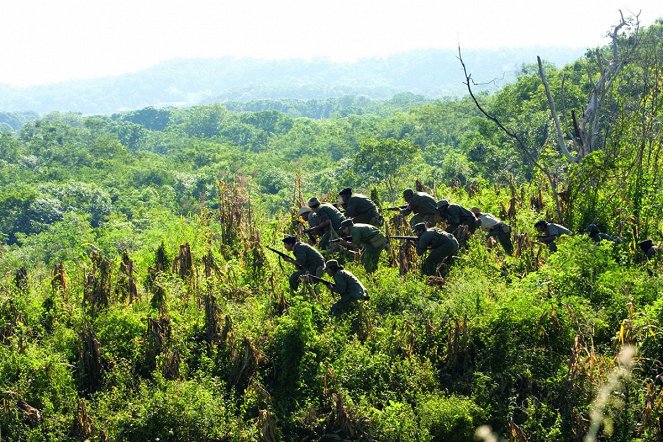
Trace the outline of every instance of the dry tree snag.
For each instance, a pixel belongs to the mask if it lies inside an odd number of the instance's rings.
[[[573,131],[573,139],[577,152],[576,156],[571,153],[566,144],[560,120],[547,78],[544,71],[541,58],[537,56],[538,74],[544,87],[553,122],[556,128],[557,146],[560,153],[569,161],[575,163],[580,161],[591,152],[600,148],[595,142],[599,132],[599,124],[601,119],[604,101],[613,83],[625,65],[630,61],[638,43],[639,21],[639,13],[633,17],[625,18],[620,9],[620,21],[609,34],[611,38],[611,47],[612,59],[606,59],[598,48],[594,53],[600,71],[598,80],[591,85],[591,94],[579,122],[574,111],[572,111]],[[621,28],[634,29],[632,43],[627,50],[620,54],[619,35]]]
[[[524,140],[513,131],[505,126],[493,115],[488,112],[484,108],[479,102],[472,89],[472,84],[476,85],[472,79],[471,74],[467,73],[467,68],[463,60],[460,45],[458,48],[458,57],[463,69],[465,80],[464,84],[466,85],[469,94],[477,109],[488,119],[497,125],[500,130],[506,135],[513,140],[516,148],[525,158],[530,165],[537,169],[546,176],[551,186],[553,196],[556,206],[557,217],[559,222],[563,222],[562,214],[560,209],[557,190],[557,179],[554,173],[538,161],[536,153],[538,149],[527,145]]]

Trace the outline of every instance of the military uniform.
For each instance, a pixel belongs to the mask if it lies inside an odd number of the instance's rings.
[[[427,224],[430,227],[434,226],[442,220],[437,209],[437,202],[432,196],[424,192],[412,192],[408,202],[407,208],[401,210],[401,214],[406,216],[413,212],[416,214],[409,221],[411,227],[413,227],[417,224],[423,222]]]
[[[317,209],[315,213],[318,220],[318,225],[326,220],[331,221],[328,227],[324,229],[324,233],[321,234],[320,241],[320,247],[323,249],[328,249],[330,244],[330,240],[336,236],[335,234],[340,231],[340,224],[345,218],[343,214],[335,207],[329,203],[322,203]],[[334,232],[332,236],[332,228]]]
[[[477,217],[480,223],[481,229],[487,232],[487,238],[494,237],[498,240],[508,255],[513,254],[513,245],[510,234],[511,228],[506,224],[491,214],[489,213],[480,213]]]
[[[333,274],[334,284],[333,291],[337,292],[342,298],[331,307],[331,313],[337,315],[347,311],[359,300],[366,299],[367,297],[367,292],[365,288],[357,278],[351,273],[343,269],[339,269]]]
[[[322,276],[325,266],[325,262],[323,256],[316,249],[309,245],[301,242],[296,242],[292,250],[296,261],[299,265],[298,269],[289,277],[289,285],[292,290],[296,290],[299,285],[299,277],[306,274],[311,274],[318,277]]]
[[[356,246],[362,248],[361,257],[361,261],[367,273],[371,273],[375,271],[378,265],[380,254],[387,244],[387,240],[377,227],[369,224],[354,223],[351,228],[352,243]]]
[[[446,220],[448,225],[447,226],[446,231],[452,233],[456,231],[460,225],[466,225],[470,233],[473,233],[480,224],[474,213],[460,205],[454,204],[448,204],[445,199],[436,204],[438,205],[441,218]]]
[[[594,242],[599,243],[604,240],[610,241],[620,245],[621,240],[608,234],[601,232],[596,224],[591,224],[587,227],[586,231],[588,235]]]
[[[370,224],[378,227],[383,222],[375,203],[366,196],[361,194],[352,194],[347,200],[345,211],[345,216],[348,218],[352,218],[355,223]]]
[[[416,252],[420,256],[430,249],[430,252],[423,263],[422,272],[426,275],[434,275],[439,264],[447,258],[452,256],[457,252],[459,247],[458,242],[453,235],[438,228],[430,228],[422,233],[417,244]]]
[[[546,223],[545,230],[546,236],[550,237],[554,237],[553,239],[547,242],[548,247],[551,252],[557,251],[557,247],[555,243],[556,238],[562,235],[569,235],[571,234],[570,230],[563,226],[555,223]]]

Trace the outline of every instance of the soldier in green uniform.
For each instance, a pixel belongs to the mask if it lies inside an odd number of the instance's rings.
[[[642,251],[647,259],[648,260],[652,260],[656,258],[659,254],[659,250],[658,246],[654,245],[653,241],[651,239],[647,239],[639,242],[639,246]]]
[[[354,250],[361,250],[361,261],[367,273],[371,273],[375,271],[378,265],[380,254],[385,248],[387,244],[387,240],[377,227],[369,224],[355,223],[350,219],[347,219],[341,223],[341,230],[343,237],[351,236],[351,242],[340,238],[339,242],[343,245]]]
[[[341,296],[340,300],[335,303],[331,308],[332,315],[339,315],[353,308],[359,300],[363,300],[368,299],[368,294],[365,288],[361,283],[351,272],[347,271],[335,260],[330,260],[326,262],[326,271],[334,280],[334,285],[332,289]]]
[[[462,225],[467,226],[469,232],[473,233],[481,224],[473,212],[460,205],[455,204],[451,204],[446,200],[444,199],[437,202],[437,207],[440,214],[441,218],[447,222],[446,232],[453,233]]]
[[[320,234],[320,241],[319,246],[323,249],[328,249],[330,239],[337,236],[337,234],[340,230],[340,224],[345,218],[341,212],[330,203],[322,203],[315,197],[311,197],[308,202],[308,206],[316,216],[317,224],[306,230],[306,233]]]
[[[379,227],[384,223],[384,220],[380,214],[376,205],[371,199],[364,195],[356,193],[353,193],[351,188],[344,188],[339,194],[345,207],[345,211],[344,214],[346,218],[351,218],[355,223],[370,224]]]
[[[453,235],[438,228],[427,228],[426,223],[417,223],[414,228],[415,233],[419,239],[417,243],[416,252],[421,257],[428,249],[430,251],[423,264],[421,272],[425,275],[435,275],[439,264],[446,260],[449,261],[454,254],[458,252],[459,246],[458,242]]]
[[[414,211],[415,215],[409,221],[411,227],[419,223],[423,222],[432,227],[441,221],[440,215],[437,209],[437,202],[432,196],[424,192],[415,192],[411,189],[406,189],[403,193],[404,200],[408,203],[406,208],[401,210],[402,215],[407,216]]]
[[[557,238],[563,235],[569,235],[571,234],[570,230],[563,226],[555,223],[550,223],[544,220],[541,220],[535,223],[535,227],[538,232],[543,234],[537,238],[538,240],[546,244],[551,252],[555,252],[557,249],[555,242]]]
[[[483,212],[477,207],[473,207],[471,211],[476,217],[479,220],[481,229],[487,232],[486,239],[493,237],[498,240],[508,255],[512,255],[514,249],[510,234],[511,230],[510,226],[509,226],[498,218],[489,213]]]
[[[589,224],[586,229],[586,232],[588,235],[594,242],[599,243],[604,240],[610,241],[616,244],[621,244],[621,240],[608,234],[601,232],[599,228],[594,224]]]
[[[297,269],[289,278],[289,282],[290,288],[294,291],[298,289],[300,276],[307,274],[311,274],[318,277],[322,276],[325,266],[324,257],[313,247],[307,244],[299,242],[296,236],[286,236],[283,240],[284,246],[288,251],[292,252],[295,258]]]

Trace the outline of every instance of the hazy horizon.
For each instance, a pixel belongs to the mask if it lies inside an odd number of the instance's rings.
[[[0,38],[12,49],[5,54],[0,84],[23,87],[113,76],[141,71],[172,60],[215,59],[226,57],[272,60],[328,60],[332,62],[351,62],[362,59],[379,58],[420,49],[455,49],[459,44],[465,49],[485,49],[547,47],[576,49],[594,47],[607,43],[606,34],[618,21],[620,8],[626,14],[639,12],[642,25],[650,24],[663,15],[663,2],[651,0],[593,0],[582,2],[559,0],[553,9],[532,8],[530,1],[512,0],[500,2],[474,1],[459,3],[421,0],[359,1],[344,0],[311,2],[304,0],[288,0],[277,2],[265,0],[196,0],[144,1],[64,0],[57,2],[25,0],[20,2],[5,2],[0,20]]]

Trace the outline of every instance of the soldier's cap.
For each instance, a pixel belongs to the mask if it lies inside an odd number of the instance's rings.
[[[352,227],[354,224],[354,223],[352,219],[346,219],[340,223],[340,229],[342,230],[348,227]]]
[[[307,205],[310,207],[316,207],[320,205],[320,202],[318,198],[317,197],[313,197],[308,200]]]
[[[535,229],[537,227],[545,227],[547,224],[548,223],[544,220],[538,220],[534,225]]]
[[[346,188],[342,189],[339,193],[340,196],[346,196],[344,195],[350,196],[352,193],[352,189],[348,187],[349,188]]]
[[[427,230],[427,226],[426,223],[422,222],[421,222],[419,223],[418,223],[413,226],[413,230],[416,232],[420,231],[424,231]]]
[[[301,207],[298,212],[298,216],[301,216],[307,213],[310,213],[311,211],[312,210],[308,207]]]
[[[293,244],[297,242],[297,237],[292,235],[287,235],[289,236],[285,236],[282,240],[283,243],[288,244]]]
[[[437,202],[437,207],[438,209],[449,205],[449,204],[448,200],[444,199],[441,200]]]
[[[589,224],[586,229],[586,233],[590,235],[595,235],[599,233],[600,233],[599,227],[592,223],[593,224]]]
[[[408,188],[403,191],[403,197],[404,199],[408,199],[412,197],[414,195],[414,191],[413,190]]]
[[[344,268],[343,266],[339,264],[337,260],[331,259],[333,260],[328,260],[325,264],[325,268],[328,269],[335,271],[338,270],[343,270]]]
[[[480,209],[477,207],[473,207],[469,210],[476,215],[480,215],[482,213]]]
[[[653,245],[653,241],[651,239],[647,239],[640,242],[639,243],[641,250],[646,251],[650,249]]]

